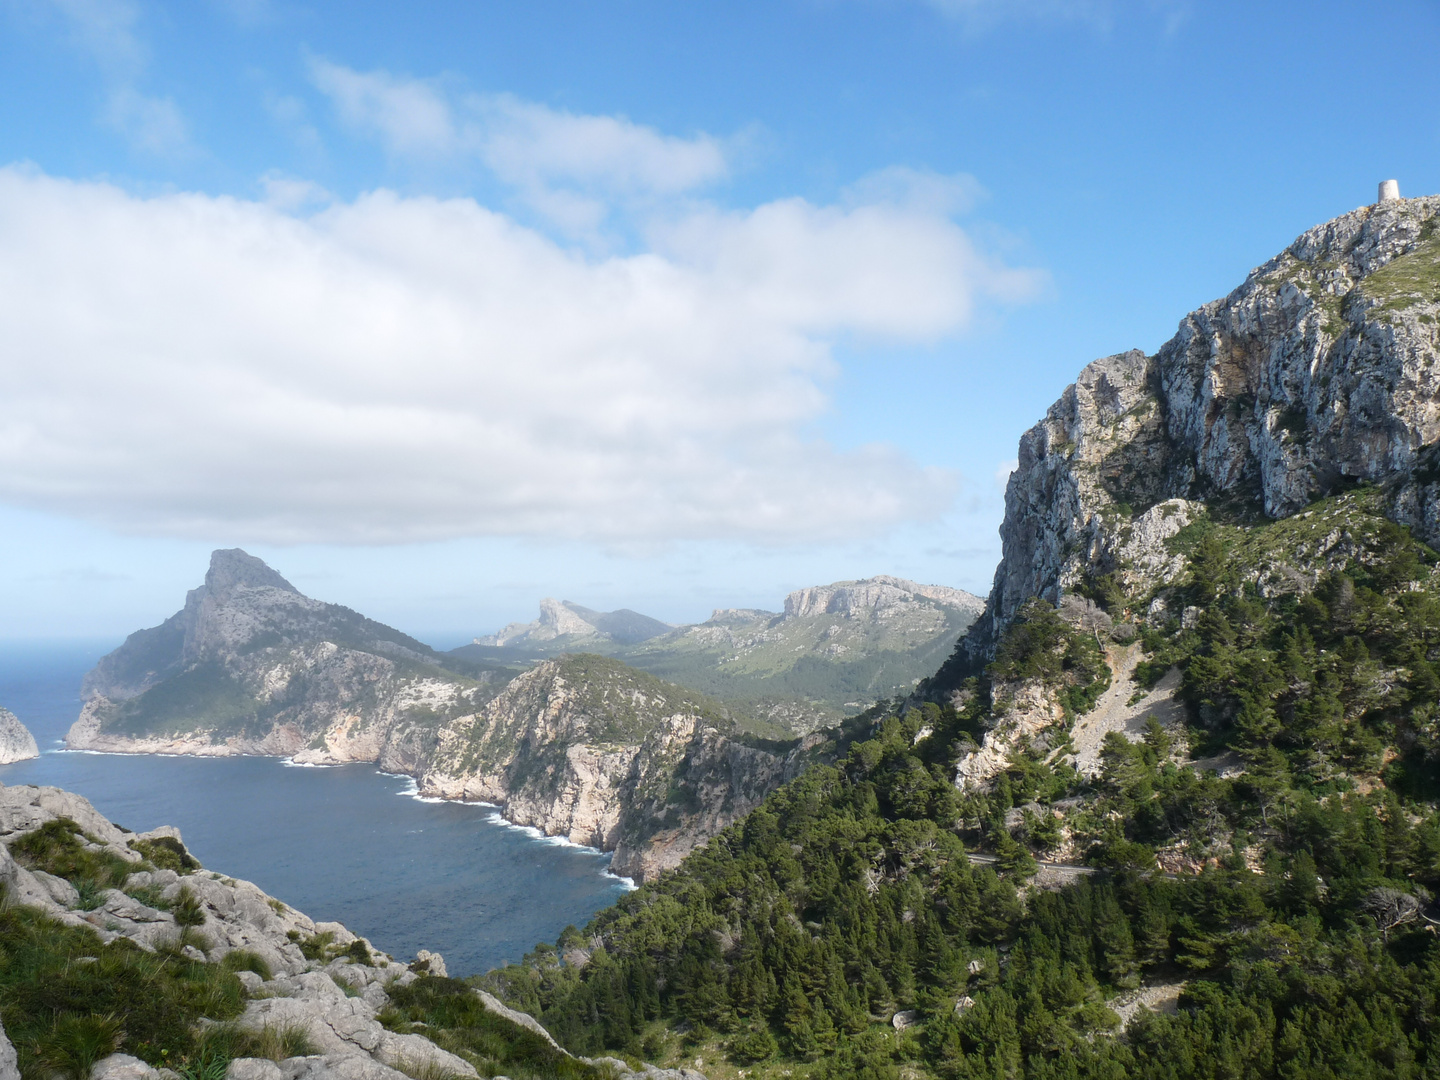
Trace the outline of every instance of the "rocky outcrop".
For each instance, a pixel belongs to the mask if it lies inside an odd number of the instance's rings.
[[[3,1025],[0,1025],[0,1080],[20,1080],[20,1075],[16,1050],[5,1033]]]
[[[84,798],[56,788],[0,785],[0,876],[8,903],[33,906],[65,924],[87,929],[105,944],[122,939],[145,951],[177,950],[193,960],[216,963],[238,949],[258,957],[271,969],[270,979],[247,969],[235,972],[248,995],[243,1014],[232,1022],[240,1031],[300,1031],[315,1053],[279,1060],[243,1058],[230,1062],[227,1080],[407,1080],[415,1075],[478,1078],[474,1065],[420,1034],[391,1031],[379,1021],[395,989],[416,981],[418,971],[444,978],[446,965],[438,954],[422,950],[413,966],[397,963],[338,923],[316,922],[253,885],[201,869],[188,857],[177,830],[167,827],[143,834],[131,834],[105,819]],[[84,846],[137,864],[120,889],[108,889],[97,907],[82,909],[79,891],[69,881],[20,864],[10,850],[17,841],[50,822],[60,822],[77,833]],[[90,1080],[172,1080],[177,1075],[122,1053],[98,1061]],[[565,1054],[535,1018],[509,1008],[488,994],[472,990],[495,1019],[532,1031]],[[614,1075],[621,1080],[705,1080],[699,1073],[642,1068],[638,1073],[620,1061]],[[192,870],[154,869],[142,860],[154,855],[156,840],[165,840],[167,853],[184,854]],[[18,1080],[15,1050],[0,1028],[0,1080]],[[169,909],[183,899],[198,908],[203,923],[191,916],[182,927]],[[308,958],[300,943],[309,942]]]
[[[39,757],[39,750],[34,736],[14,714],[6,709],[0,707],[0,765]]]
[[[945,691],[986,658],[1023,603],[1035,595],[1055,602],[1084,577],[1111,574],[1129,595],[1142,594],[1172,577],[1180,563],[1166,542],[1206,504],[1212,514],[1280,518],[1362,481],[1383,486],[1387,513],[1433,544],[1440,541],[1440,265],[1440,195],[1365,206],[1308,231],[1228,295],[1187,315],[1175,336],[1152,357],[1133,350],[1091,363],[1020,443],[1019,462],[1007,485],[1001,561],[983,618],[931,689]]]
[[[604,657],[582,654],[545,662],[517,678],[479,712],[453,720],[440,731],[436,753],[418,781],[421,794],[496,803],[507,820],[582,844],[615,851],[612,870],[642,880],[677,864],[683,856],[753,807],[825,745],[822,736],[779,747],[749,741],[717,704]]]

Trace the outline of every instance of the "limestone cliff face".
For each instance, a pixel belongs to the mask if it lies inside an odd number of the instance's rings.
[[[826,614],[885,621],[903,618],[920,598],[978,615],[984,603],[979,598],[963,590],[941,586],[921,584],[887,575],[879,575],[872,578],[799,589],[787,595],[784,606],[785,618],[804,619]]]
[[[1144,592],[1179,566],[1163,542],[1192,520],[1201,501],[1232,513],[1285,517],[1320,497],[1363,481],[1383,485],[1388,514],[1434,545],[1440,538],[1440,195],[1363,207],[1308,231],[1228,295],[1186,316],[1177,334],[1152,357],[1135,350],[1094,361],[1021,441],[1018,465],[1008,482],[1000,564],[983,618],[962,645],[960,661],[982,660],[1025,600],[1038,595],[1055,602],[1084,575],[1114,573],[1127,592]]]
[[[820,737],[779,745],[747,740],[716,704],[605,657],[581,654],[548,661],[515,679],[479,712],[452,720],[439,731],[437,749],[419,781],[421,794],[488,801],[498,804],[505,818],[578,843],[615,851],[613,870],[642,880],[676,864],[690,851],[752,808],[826,742]]]

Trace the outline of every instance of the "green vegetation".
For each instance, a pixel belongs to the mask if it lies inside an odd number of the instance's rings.
[[[97,842],[83,834],[81,827],[72,820],[64,818],[50,821],[11,844],[11,854],[22,866],[66,879],[78,890],[82,910],[92,910],[102,902],[104,890],[121,886],[129,874],[148,867],[130,862],[113,853],[95,849]]]
[[[1139,742],[1108,735],[1094,779],[1070,767],[1064,729],[1019,746],[988,790],[956,791],[953,767],[996,719],[997,689],[1024,680],[1042,683],[1072,718],[1088,709],[1109,678],[1095,637],[1074,630],[1043,603],[1032,603],[1008,629],[988,670],[970,673],[952,708],[933,705],[884,719],[834,766],[815,766],[665,877],[627,896],[574,938],[597,944],[578,968],[548,945],[484,979],[497,994],[537,1015],[573,1051],[724,1055],[754,1076],[899,1077],[1440,1077],[1440,947],[1433,896],[1440,887],[1440,606],[1432,552],[1378,514],[1378,494],[1363,489],[1259,529],[1202,522],[1175,538],[1191,565],[1186,581],[1162,588],[1171,619],[1145,629],[1145,682],[1178,665],[1193,729],[1180,733],[1153,723]],[[1112,1005],[1144,984],[1184,985],[1175,1014],[1142,1014],[1123,1031]],[[1094,871],[1050,892],[1027,885],[1036,857],[1064,851]],[[1183,764],[1187,753],[1226,755],[1242,769],[1227,778]],[[896,1010],[914,1010],[913,1026],[886,1024]]]
[[[518,1080],[557,1078],[564,1080],[604,1077],[604,1072],[556,1051],[544,1038],[485,1009],[479,997],[462,981],[425,975],[408,986],[391,989],[389,1006],[376,1017],[387,1028],[401,1034],[417,1033],[473,1063],[483,1076],[502,1073]],[[443,1080],[438,1077],[421,1077],[416,1080]]]
[[[1440,303],[1440,237],[1436,236],[1437,219],[1431,217],[1422,228],[1421,243],[1411,252],[1396,258],[1367,277],[1361,287],[1365,294],[1381,302],[1377,310],[1381,312],[1400,310],[1421,303]]]
[[[156,1065],[185,1063],[198,1049],[194,1023],[202,1017],[225,1021],[239,1014],[244,998],[240,981],[223,966],[191,961],[176,951],[147,953],[122,938],[105,946],[91,929],[67,927],[28,907],[0,907],[0,1019],[17,1050],[24,1080],[41,1080],[56,1073],[82,1080],[95,1060],[119,1049]]]
[[[157,869],[166,869],[185,874],[201,869],[201,864],[190,854],[181,841],[171,837],[162,836],[149,839],[138,839],[129,841],[129,846],[140,854]]]

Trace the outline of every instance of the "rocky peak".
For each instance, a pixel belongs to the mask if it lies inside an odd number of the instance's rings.
[[[1191,520],[1200,501],[1228,513],[1279,518],[1363,480],[1384,487],[1388,513],[1432,544],[1440,542],[1440,365],[1436,365],[1440,294],[1440,195],[1365,206],[1307,231],[1231,293],[1187,315],[1176,334],[1152,357],[1135,350],[1095,360],[1021,440],[1018,465],[1007,486],[1001,561],[983,619],[962,646],[973,660],[988,655],[998,634],[1028,598],[1038,595],[1055,602],[1084,575],[1114,573],[1131,591],[1155,583],[1174,568],[1163,542]]]
[[[475,638],[472,643],[483,646],[531,646],[566,639],[594,639],[609,640],[624,645],[645,641],[675,629],[668,624],[628,609],[605,612],[596,611],[570,601],[558,601],[552,598],[543,598],[540,603],[539,619],[533,623],[510,623],[496,634]],[[569,641],[560,643],[568,647]]]
[[[540,603],[540,628],[536,633],[537,637],[543,634],[553,638],[568,635],[585,636],[597,633],[596,627],[571,610],[563,603],[552,598],[543,598]]]
[[[87,674],[82,691],[86,698],[101,696],[116,702],[133,698],[165,679],[209,660],[232,666],[259,641],[293,645],[341,640],[383,653],[418,658],[429,654],[428,648],[345,608],[306,597],[263,561],[237,548],[214,551],[203,585],[188,592],[184,607],[159,626],[135,632]]]
[[[213,552],[203,587],[207,595],[222,603],[231,598],[237,589],[244,587],[255,588],[268,587],[299,595],[299,591],[282,576],[263,561],[238,548],[228,549],[218,549]]]

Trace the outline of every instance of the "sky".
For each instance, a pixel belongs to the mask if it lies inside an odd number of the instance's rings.
[[[986,593],[998,559],[1004,484],[1020,438],[1090,359],[1135,347],[1154,352],[1188,311],[1227,292],[1306,228],[1374,200],[1378,181],[1397,177],[1404,196],[1440,192],[1440,2],[1200,3],[1196,0],[766,0],[762,3],[304,3],[287,0],[0,0],[0,639],[118,639],[177,610],[216,547],[244,546],[312,596],[350,606],[444,648],[533,616],[542,596],[694,623],[717,607],[778,608],[790,589],[884,573]]]

